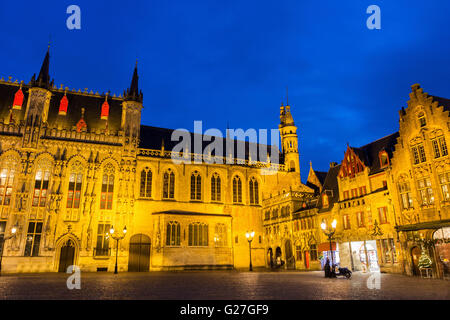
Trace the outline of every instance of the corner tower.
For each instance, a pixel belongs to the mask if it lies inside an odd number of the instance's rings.
[[[124,139],[125,153],[131,156],[136,156],[136,153],[139,142],[140,127],[141,119],[141,111],[143,107],[143,96],[142,91],[139,90],[138,85],[138,79],[137,60],[136,63],[131,82],[130,87],[124,91],[124,98],[122,112],[121,128],[124,135]]]
[[[300,172],[299,156],[298,149],[298,145],[297,128],[294,122],[290,109],[289,105],[284,106],[281,103],[280,112],[280,122],[279,126],[281,141],[281,145],[282,151],[284,158],[284,162],[289,171],[301,173]]]
[[[53,86],[53,80],[50,82],[49,67],[50,57],[49,50],[50,46],[49,45],[37,79],[36,78],[36,74],[33,75],[29,84],[30,85],[28,102],[26,107],[25,116],[25,130],[23,138],[23,146],[26,147],[36,148],[40,134],[41,126],[47,123],[48,113],[50,104],[50,100],[52,95],[51,90]]]

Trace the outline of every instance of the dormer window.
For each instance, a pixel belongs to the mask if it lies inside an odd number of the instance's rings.
[[[380,168],[384,168],[388,166],[389,164],[389,159],[388,155],[386,151],[382,151],[379,153],[380,167]]]
[[[426,126],[426,120],[424,112],[420,112],[418,116],[419,122],[420,127],[422,127]]]

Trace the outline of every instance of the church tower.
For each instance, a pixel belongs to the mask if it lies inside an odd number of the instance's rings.
[[[284,158],[284,162],[289,171],[294,172],[300,173],[299,154],[298,149],[298,145],[297,128],[295,124],[288,104],[285,106],[282,104],[280,108],[280,122],[279,127],[281,139],[281,147]]]

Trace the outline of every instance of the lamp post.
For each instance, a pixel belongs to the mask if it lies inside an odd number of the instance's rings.
[[[110,235],[113,240],[116,240],[116,254],[115,269],[114,274],[118,274],[118,257],[119,241],[123,239],[125,236],[127,231],[126,226],[123,229],[123,235],[115,235],[114,233],[115,231],[113,226],[111,226],[110,231]]]
[[[3,254],[4,245],[5,241],[10,239],[14,237],[16,235],[17,227],[18,226],[13,226],[11,229],[11,235],[7,237],[3,237],[2,241],[1,239],[0,252],[1,250],[0,257],[0,277],[1,275],[1,270]]]
[[[252,271],[252,266],[251,249],[251,243],[253,239],[255,232],[253,231],[249,232],[246,232],[246,237],[248,241],[249,245],[249,259],[250,257],[249,271]]]
[[[324,233],[328,238],[330,245],[330,251],[332,262],[332,266],[334,265],[334,261],[332,247],[332,240],[333,236],[335,233],[335,231],[337,223],[336,219],[334,219],[331,224],[331,228],[328,228],[327,230],[327,226],[325,222],[323,222],[321,223],[321,227]]]

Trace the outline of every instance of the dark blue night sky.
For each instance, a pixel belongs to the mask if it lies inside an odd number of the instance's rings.
[[[231,128],[278,128],[280,103],[286,100],[285,86],[289,86],[289,101],[299,132],[302,180],[306,180],[310,159],[317,170],[327,170],[330,161],[341,161],[348,141],[352,146],[360,146],[398,130],[398,110],[407,103],[411,84],[418,83],[430,94],[450,98],[450,29],[448,19],[450,15],[450,1],[377,0],[265,1],[211,1],[95,1],[69,1],[1,1],[0,6],[0,23],[2,42],[0,76],[29,81],[33,73],[38,73],[51,35],[51,74],[56,84],[101,92],[109,90],[119,95],[129,85],[136,57],[139,61],[140,86],[144,94],[143,123],[160,127],[193,129],[193,120],[203,120],[203,127],[225,129],[228,121]],[[81,7],[81,30],[67,30],[66,25],[66,9],[71,3]],[[381,7],[381,30],[369,30],[366,26],[366,9],[371,3]]]

